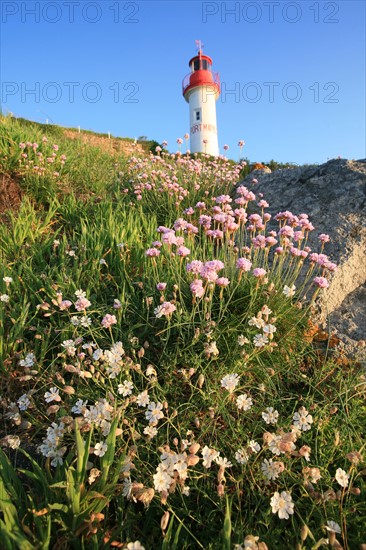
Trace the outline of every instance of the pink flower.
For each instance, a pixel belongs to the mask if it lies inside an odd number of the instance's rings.
[[[226,143],[223,147],[223,148],[225,151],[229,150],[229,147]]]
[[[54,144],[53,147],[54,151],[58,151],[59,147],[58,145]]]
[[[159,306],[154,310],[154,312],[157,318],[161,318],[163,316],[169,317],[176,309],[176,307],[173,303],[165,301]]]
[[[158,290],[162,292],[166,289],[167,283],[159,282],[156,286],[157,290]]]
[[[267,273],[265,269],[261,268],[255,268],[253,271],[253,275],[257,278],[259,279],[264,277],[266,274]]]
[[[60,303],[59,308],[61,310],[65,310],[69,308],[72,304],[72,302],[68,300],[64,300]]]
[[[88,307],[92,304],[91,303],[88,299],[84,297],[81,297],[76,301],[75,306],[76,310],[79,311],[83,311]]]
[[[295,237],[294,236],[294,232],[293,228],[288,225],[285,225],[284,227],[279,230],[279,235],[284,236],[291,238]]]
[[[187,133],[185,134],[183,135],[185,136],[183,136],[185,140],[188,140],[189,138],[189,134]]]
[[[190,288],[193,295],[200,298],[201,297],[202,297],[205,291],[204,287],[203,286],[203,281],[200,279],[198,279],[191,283]]]
[[[183,139],[181,138],[177,138],[176,142],[178,143],[176,144],[180,144],[179,145],[183,143]]]
[[[323,277],[316,277],[313,279],[313,283],[320,288],[327,288],[329,287],[329,283],[327,279]]]
[[[239,258],[236,263],[236,267],[242,271],[245,272],[251,271],[250,270],[252,266],[252,262],[249,260],[245,258]]]
[[[320,234],[318,238],[319,238],[319,240],[323,243],[329,242],[330,240],[330,236],[327,234]]]
[[[230,284],[230,280],[227,278],[225,277],[221,277],[216,280],[216,284],[221,287],[225,287],[229,285]]]
[[[117,320],[115,316],[116,315],[106,314],[101,323],[104,328],[110,328],[112,325],[117,323]]]
[[[239,140],[238,145],[241,149],[245,144],[245,141],[243,140]]]
[[[193,260],[193,261],[187,264],[186,267],[187,272],[190,272],[194,274],[199,274],[203,266],[203,264],[201,261],[197,260]]]
[[[191,250],[184,246],[180,246],[177,250],[177,254],[178,256],[185,257],[189,255]]]
[[[145,255],[149,257],[156,257],[160,255],[160,250],[159,250],[156,248],[150,248],[146,250]]]

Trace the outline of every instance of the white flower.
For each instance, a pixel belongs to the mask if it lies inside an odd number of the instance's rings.
[[[138,540],[134,542],[129,542],[127,545],[127,550],[145,550],[145,547],[141,545],[141,544]]]
[[[118,393],[122,395],[123,397],[127,397],[127,396],[132,394],[133,387],[134,387],[132,382],[125,379],[123,383],[118,385]]]
[[[250,342],[248,338],[247,338],[242,334],[238,336],[238,345],[240,346],[244,346],[244,345],[249,343]]]
[[[145,390],[139,394],[136,399],[136,402],[139,407],[146,407],[150,402],[150,398],[147,390]]]
[[[252,407],[253,403],[252,399],[250,396],[249,398],[247,394],[242,394],[237,397],[236,402],[238,410],[242,410],[246,411],[250,409]]]
[[[289,287],[286,285],[284,286],[283,293],[286,297],[291,297],[295,294],[296,288],[296,287],[294,284],[290,287]]]
[[[348,486],[349,478],[349,476],[343,469],[339,468],[336,471],[335,478],[339,485],[344,488]]]
[[[5,294],[1,294],[3,295],[0,295],[0,300],[1,302],[8,303],[10,298],[9,299],[9,295]]]
[[[6,276],[7,277],[3,277],[3,281],[5,282],[7,286],[12,282],[13,282],[13,281],[12,277]]]
[[[233,374],[229,374],[222,378],[221,381],[221,386],[223,387],[231,393],[234,391],[240,380],[240,376],[238,374],[234,373]]]
[[[282,452],[280,448],[279,449],[279,445],[282,439],[281,435],[279,435],[271,434],[271,441],[270,439],[268,446],[269,446],[269,450],[273,453],[272,454],[279,456]]]
[[[275,462],[270,458],[269,460],[265,459],[264,460],[261,465],[261,469],[265,477],[269,480],[273,480],[277,479],[282,471],[283,471],[284,467],[282,462]]]
[[[206,468],[210,468],[212,463],[212,461],[214,461],[218,458],[220,453],[217,451],[213,449],[211,449],[206,446],[202,449],[201,453],[203,460],[203,466]]]
[[[167,491],[174,480],[173,479],[167,472],[162,464],[159,464],[159,465],[156,470],[156,474],[153,475],[154,484],[155,490],[159,492],[166,491]]]
[[[259,444],[259,443],[254,440],[250,440],[248,444],[248,447],[253,451],[251,452],[255,453],[259,452],[261,448]]]
[[[61,401],[61,397],[59,395],[59,389],[55,387],[51,387],[49,392],[45,392],[44,397],[46,402],[48,403],[54,401],[58,402]]]
[[[218,456],[215,460],[216,464],[220,466],[221,467],[227,468],[232,467],[232,463],[225,457],[222,457]]]
[[[310,430],[311,429],[311,425],[313,422],[313,418],[303,406],[301,407],[300,407],[299,411],[294,413],[293,417],[294,423],[294,425],[304,431]]]
[[[20,411],[26,411],[28,408],[31,402],[27,394],[23,394],[17,401],[18,406]]]
[[[262,314],[266,316],[269,316],[272,312],[272,310],[266,305],[264,305],[261,309]]]
[[[80,399],[76,401],[75,405],[71,408],[71,412],[72,412],[75,414],[84,414],[88,402],[81,399]]]
[[[212,341],[214,342],[204,344],[205,348],[205,354],[208,356],[212,355],[216,357],[217,356],[219,355],[219,350],[217,346],[216,341]]]
[[[164,417],[164,415],[162,411],[163,407],[162,403],[158,402],[157,403],[153,402],[152,402],[148,405],[148,409],[145,413],[146,418],[149,422],[150,424],[155,425],[157,424],[160,419]]]
[[[98,442],[94,447],[94,453],[96,456],[103,457],[105,454],[108,448],[107,444],[104,442]]]
[[[143,433],[149,437],[151,439],[157,435],[158,431],[156,427],[151,425],[144,428]]]
[[[82,290],[76,290],[78,291],[74,291],[76,292],[74,293],[77,298],[85,298],[86,296],[86,292]]]
[[[327,524],[325,527],[326,530],[337,534],[341,534],[341,528],[337,522],[330,520],[328,522],[327,520]]]
[[[279,415],[278,411],[273,409],[273,407],[267,407],[266,410],[268,412],[262,412],[262,417],[268,425],[269,424],[276,424],[278,420]]]
[[[260,317],[251,317],[253,318],[249,319],[248,323],[250,326],[254,326],[259,329],[262,329],[265,325],[266,324],[264,320]]]
[[[235,458],[239,464],[245,464],[248,462],[249,458],[249,456],[246,450],[242,448],[235,453]]]
[[[263,334],[258,334],[254,336],[253,341],[255,347],[264,347],[269,341],[267,336]]]
[[[68,356],[75,356],[76,352],[76,348],[74,344],[75,344],[74,340],[69,339],[62,342],[61,346],[64,348]]]
[[[289,515],[292,515],[294,512],[294,505],[292,501],[292,498],[289,492],[283,491],[280,493],[276,491],[272,497],[270,502],[272,509],[272,513],[278,513],[279,519],[289,519]]]
[[[275,333],[277,329],[276,328],[274,325],[270,324],[266,324],[263,328],[263,332],[266,334],[270,334],[271,335]]]
[[[25,367],[25,368],[29,368],[33,366],[35,364],[36,358],[34,354],[32,353],[28,353],[25,358],[25,359],[19,361],[19,365]]]

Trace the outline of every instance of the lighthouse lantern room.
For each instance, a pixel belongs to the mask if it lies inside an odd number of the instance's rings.
[[[197,55],[189,61],[189,65],[191,72],[183,79],[182,88],[183,95],[185,99],[189,104],[190,116],[190,151],[193,153],[206,153],[213,156],[219,155],[216,115],[216,102],[220,94],[220,81],[218,73],[212,72],[212,59],[208,56],[202,54],[202,45],[200,41],[196,41],[198,50]]]

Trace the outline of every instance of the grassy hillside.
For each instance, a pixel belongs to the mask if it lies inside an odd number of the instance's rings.
[[[365,376],[358,364],[332,353],[332,341],[311,324],[312,301],[326,288],[330,265],[324,253],[324,240],[314,252],[307,249],[307,235],[312,228],[307,217],[285,212],[277,217],[278,231],[268,232],[268,204],[251,189],[238,185],[242,168],[224,159],[148,153],[146,145],[5,117],[0,120],[0,258],[0,403],[2,410],[0,429],[0,530],[3,549],[49,549],[123,548],[134,549],[271,549],[360,548],[365,539]]]

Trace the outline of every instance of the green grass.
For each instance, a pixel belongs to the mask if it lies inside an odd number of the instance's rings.
[[[4,549],[80,549],[122,547],[153,549],[240,549],[258,537],[255,548],[314,549],[323,546],[353,549],[365,543],[365,374],[357,363],[323,352],[307,335],[312,304],[305,301],[315,276],[326,276],[326,269],[292,256],[283,238],[284,254],[275,258],[269,247],[255,249],[252,238],[268,235],[268,227],[252,229],[229,210],[242,207],[248,215],[264,212],[248,194],[248,205],[235,203],[241,191],[236,185],[241,168],[225,160],[163,155],[131,159],[121,154],[112,156],[99,148],[66,138],[62,128],[2,117],[0,129],[0,170],[19,184],[24,196],[19,209],[9,209],[0,228],[0,404],[2,409],[0,467],[0,532]],[[281,519],[270,501],[283,492],[295,504],[287,519]],[[200,260],[208,270],[196,275],[186,270],[186,263]],[[253,262],[249,272],[241,272],[236,263],[241,256]],[[223,230],[213,236],[204,227],[201,215],[211,216],[211,230]],[[194,279],[201,279],[203,296],[193,296]],[[276,423],[266,424],[268,407],[279,414]],[[274,461],[278,472],[271,480],[264,470]],[[283,294],[284,285],[297,287],[288,297]],[[329,521],[337,522],[336,533],[326,530]],[[258,279],[252,269],[263,268],[267,273]],[[295,429],[299,410],[302,415],[302,429]],[[178,242],[168,236],[174,225]],[[55,153],[54,162],[39,162]],[[223,218],[214,220],[219,204]],[[221,454],[210,462],[206,453]],[[148,249],[157,249],[156,256],[146,255]],[[36,161],[44,170],[34,171]]]

